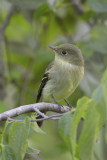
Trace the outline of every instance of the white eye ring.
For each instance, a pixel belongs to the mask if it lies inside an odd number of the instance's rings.
[[[62,55],[66,55],[67,53],[64,49],[61,53]]]

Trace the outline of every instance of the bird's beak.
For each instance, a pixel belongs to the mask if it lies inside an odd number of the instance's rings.
[[[57,48],[53,46],[50,46],[48,47],[55,51],[57,51]]]

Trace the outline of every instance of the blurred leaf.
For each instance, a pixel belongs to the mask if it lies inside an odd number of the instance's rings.
[[[37,124],[36,122],[32,122],[31,124],[31,128],[37,133],[44,134],[46,134]]]
[[[90,43],[89,45],[90,41],[84,41],[82,42],[78,42],[78,47],[81,48],[82,53],[85,58],[85,59],[89,59],[92,55],[94,51],[94,49],[90,47]]]
[[[105,105],[105,115],[104,113],[105,118],[106,132],[105,131],[106,143],[107,141],[107,68],[104,73],[104,75],[102,79],[102,83],[103,93],[105,103],[104,107]]]
[[[25,154],[27,146],[27,141],[29,130],[30,125],[30,121],[27,117],[25,120],[25,122],[16,122],[11,125],[9,133],[9,146],[12,146],[10,147],[14,150],[15,156],[16,154],[17,160],[18,160],[23,158]]]
[[[14,65],[24,66],[26,69],[29,64],[30,60],[29,56],[25,55],[22,54],[21,56],[20,54],[13,53],[12,52],[10,53],[10,61]],[[23,70],[18,71],[16,70],[16,73],[18,73],[19,74],[20,73],[21,74],[21,71],[23,71]],[[14,70],[13,70],[14,71]],[[18,72],[19,72],[19,73]]]
[[[61,7],[64,3],[64,1],[66,5],[66,1],[62,0],[57,0],[59,1],[56,1],[55,7],[57,8]]]
[[[86,160],[94,160],[94,146],[96,135],[96,131],[98,123],[99,116],[97,112],[96,111],[96,107],[95,109],[96,103],[93,101],[91,101],[88,105],[88,109],[87,109],[85,117],[84,126],[82,132],[80,136],[79,143],[79,150],[80,156],[81,158],[79,159]]]
[[[43,26],[46,26],[47,30],[45,31],[43,36],[42,37],[42,42],[43,46],[48,45],[48,44],[53,42],[54,40],[55,42],[56,37],[57,37],[61,34],[61,30],[59,26],[57,20],[56,22],[56,18],[54,14],[52,13],[50,13],[48,17],[48,19],[47,17],[45,21],[47,21],[43,23],[48,25],[45,25]],[[53,31],[55,27],[55,32],[53,32]],[[48,22],[48,24],[46,23]]]
[[[99,52],[105,54],[107,54],[107,46],[106,44],[107,38],[106,34],[107,36],[107,31],[106,27],[107,29],[106,25],[102,24],[97,24],[99,25],[96,25],[91,29],[90,34],[90,39],[86,41],[79,42],[78,45],[81,49],[84,56],[84,57],[88,58],[87,59],[91,57],[94,52],[97,51],[99,54]]]
[[[70,132],[71,134],[70,138],[72,149],[73,159],[75,154],[76,148],[76,143],[77,133],[77,129],[79,122],[84,115],[84,112],[88,106],[88,103],[91,101],[86,97],[84,97],[78,100],[76,109],[73,116],[72,121],[70,128]]]
[[[11,126],[12,122],[8,121],[6,121],[5,124],[2,135],[1,144],[1,146],[9,144],[8,143],[8,138],[9,130]]]
[[[27,41],[23,41],[22,43],[22,40],[18,41],[14,40],[16,41],[12,40],[14,41],[9,41],[8,43],[8,47],[10,52],[13,53],[19,54],[21,56],[26,55],[28,57],[29,55],[29,58],[32,58],[33,55],[34,57],[33,52],[31,47],[33,47],[29,44],[33,44],[32,40],[33,42],[32,38],[33,40],[32,34],[31,37],[29,36]],[[11,59],[10,55],[9,58]],[[35,42],[34,45],[35,47]]]
[[[90,8],[96,12],[107,12],[107,1],[105,0],[88,0],[88,4]]]
[[[103,76],[102,81],[103,84],[106,84],[107,82],[107,69],[106,69]],[[104,96],[105,98],[105,95]]]
[[[18,117],[13,117],[14,119],[19,120],[24,120],[32,115],[30,114],[32,113],[26,113],[22,114],[17,116]]]
[[[13,149],[8,145],[2,145],[2,160],[16,160],[16,159]]]
[[[0,101],[0,113],[4,112],[5,110],[6,112],[7,107],[3,101]]]
[[[10,41],[11,38],[11,40],[15,39],[13,40],[21,40],[22,42],[22,40],[27,38],[31,33],[32,35],[31,26],[30,25],[23,16],[19,13],[20,14],[14,14],[14,15],[11,20],[10,24],[6,30],[6,35]]]
[[[28,147],[26,151],[28,154],[32,154],[36,155],[40,154],[40,151],[36,149],[29,147]]]
[[[105,106],[103,94],[103,88],[101,84],[100,84],[98,88],[94,91],[93,96],[92,95],[94,102],[95,100],[96,105],[96,109],[99,113],[100,116],[99,119],[97,127],[97,132],[96,137],[98,140],[99,134],[104,124],[105,119],[106,115],[105,110]]]
[[[90,10],[87,11],[82,15],[81,16],[85,21],[90,20],[94,15],[95,14],[94,11]]]
[[[36,11],[35,16],[36,22],[38,19],[39,18],[44,15],[47,14],[49,14],[50,9],[47,3],[42,3],[44,4],[40,5]]]
[[[70,139],[71,135],[71,132],[70,132],[72,120],[71,115],[72,114],[70,111],[68,114],[67,112],[64,116],[63,115],[59,121],[59,133],[60,135],[63,139],[66,145],[70,151],[71,153],[72,151]]]
[[[106,41],[107,39],[107,35],[106,37],[107,33],[107,29],[106,31],[107,27],[107,26],[103,24],[97,24],[99,25],[95,25],[91,30],[90,34],[91,38],[98,40],[99,39],[102,41]]]
[[[107,28],[106,30],[107,26],[105,25],[95,25],[97,26],[93,27],[90,33],[91,38],[89,44],[90,42],[90,47],[91,47],[95,50],[102,53],[107,54],[107,47],[106,43],[107,39]]]
[[[22,9],[35,9],[41,4],[45,1],[43,0],[29,0],[31,1],[27,0],[20,0],[22,1],[16,0],[8,0],[8,1]]]
[[[21,72],[18,70],[13,70],[12,72],[11,70],[11,75],[12,79],[20,79],[21,75]]]

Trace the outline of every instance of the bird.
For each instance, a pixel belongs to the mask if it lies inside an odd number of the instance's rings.
[[[71,95],[75,90],[79,84],[84,74],[84,59],[80,49],[76,46],[72,44],[68,43],[65,43],[60,45],[53,47],[55,46],[49,46],[54,52],[55,53],[55,57],[54,60],[50,63],[46,69],[46,70],[40,85],[37,96],[36,102],[37,104],[40,100],[44,102],[48,102],[52,103],[54,99],[54,101],[59,103],[61,100],[65,99]],[[42,121],[38,122],[38,124],[41,128],[42,122]],[[39,119],[42,116],[38,116]]]

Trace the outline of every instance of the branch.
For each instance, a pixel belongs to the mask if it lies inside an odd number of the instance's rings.
[[[37,122],[40,121],[38,122],[50,119],[53,120],[59,120],[61,116],[62,116],[66,113],[62,113],[60,114],[56,114],[51,116],[47,116],[43,118],[36,119],[32,119],[31,122]],[[7,120],[10,121],[16,122],[19,121],[23,121],[25,120],[21,120],[17,119],[19,120],[7,117]]]
[[[5,19],[3,24],[2,25],[1,27],[0,25],[0,35],[1,33],[3,37],[5,31],[7,27],[10,22],[12,16],[15,12],[17,9],[16,7],[12,5],[10,8],[10,9]]]
[[[30,112],[35,112],[35,107],[37,112],[37,110],[38,110],[42,112],[53,111],[51,112],[63,113],[68,112],[72,109],[67,106],[65,106],[58,108],[60,107],[56,104],[48,103],[41,102],[43,103],[37,103],[26,105],[20,106],[16,108],[6,111],[0,114],[0,121],[7,120],[8,118],[15,117],[22,114]]]
[[[7,28],[12,16],[16,10],[16,7],[12,6],[11,6],[9,11],[3,23],[0,27],[0,99],[3,99],[5,95],[5,90],[4,75],[4,70],[3,65],[4,67],[3,63],[3,59],[2,48],[2,43],[3,41],[6,28]]]

